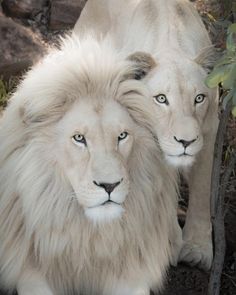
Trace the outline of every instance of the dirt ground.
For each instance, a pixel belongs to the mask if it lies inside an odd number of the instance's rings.
[[[227,247],[224,267],[221,280],[221,288],[220,295],[236,295],[236,182],[235,175],[230,185],[231,187],[228,192],[227,196],[226,205],[227,208],[225,220],[226,236],[226,243]],[[166,285],[166,288],[162,295],[206,295],[208,286],[209,273],[201,270],[197,268],[193,268],[182,264],[180,264],[176,267],[171,267]]]
[[[236,295],[236,166],[235,168],[228,185],[225,203],[226,212],[225,217],[226,239],[226,254],[224,268],[221,281],[221,295]],[[171,267],[169,271],[165,289],[161,295],[203,295],[207,294],[209,273],[198,269],[181,264],[176,267]],[[222,172],[227,160],[227,155],[228,151],[233,149],[236,150],[236,119],[231,118],[225,138],[224,153],[223,159]],[[216,25],[213,29],[209,28],[214,43],[219,43],[224,48],[224,43],[225,29],[221,25]],[[205,24],[209,25],[210,20],[208,19],[207,15],[204,11],[205,7],[203,7],[202,1],[198,0],[197,3],[203,18]],[[47,39],[51,37],[54,38],[55,34],[49,32]],[[0,291],[0,295],[8,295],[3,292]],[[186,207],[186,203],[184,203],[183,206]]]

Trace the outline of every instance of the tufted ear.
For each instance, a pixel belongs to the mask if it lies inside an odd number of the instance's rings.
[[[220,53],[218,52],[214,46],[212,46],[204,48],[194,60],[196,63],[203,67],[207,73],[211,72],[216,62],[219,58],[220,57]]]
[[[156,62],[152,56],[151,55],[151,54],[144,52],[135,52],[126,58],[134,63],[134,67],[133,78],[137,80],[140,80],[146,76],[152,69],[156,67]]]

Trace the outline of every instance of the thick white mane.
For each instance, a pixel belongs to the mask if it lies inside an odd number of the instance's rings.
[[[75,36],[66,40],[60,49],[52,52],[28,73],[11,99],[11,103],[1,119],[0,140],[0,263],[1,282],[8,289],[14,289],[25,269],[34,267],[44,276],[48,284],[56,294],[70,294],[74,292],[87,292],[87,294],[115,294],[118,282],[129,282],[134,288],[137,283],[147,284],[147,288],[156,286],[160,288],[170,259],[172,231],[175,220],[175,205],[176,193],[175,180],[163,163],[161,154],[149,130],[149,108],[144,104],[146,91],[142,83],[129,78],[135,68],[132,62],[121,60],[118,54],[105,42],[101,44],[91,39],[80,42]],[[52,137],[55,133],[55,125],[65,114],[74,102],[89,96],[88,104],[96,101],[102,107],[109,101],[115,100],[124,107],[137,125],[138,134],[128,164],[130,191],[124,206],[125,212],[122,218],[105,224],[94,226],[84,215],[80,206],[70,198],[73,190],[64,172],[58,164],[53,146]]]

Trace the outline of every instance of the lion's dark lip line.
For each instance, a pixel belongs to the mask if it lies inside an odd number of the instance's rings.
[[[109,200],[106,201],[101,204],[100,206],[102,206],[108,203],[113,203],[119,205],[121,205],[121,203],[119,203],[109,199]]]
[[[171,157],[180,157],[185,156],[194,157],[194,155],[188,154],[184,152],[184,153],[178,155],[174,155],[168,154],[167,155]]]
[[[104,202],[100,204],[93,206],[88,207],[88,209],[90,209],[102,206],[106,205],[108,203],[113,203],[117,205],[121,205],[121,203],[116,202],[112,200],[109,199]]]

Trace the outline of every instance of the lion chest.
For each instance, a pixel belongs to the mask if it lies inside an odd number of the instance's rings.
[[[112,231],[110,227],[102,230],[97,230],[88,226],[82,228],[78,225],[71,225],[67,230],[59,231],[54,229],[43,234],[35,236],[35,262],[43,272],[47,274],[48,279],[56,290],[71,286],[77,290],[83,289],[88,287],[86,282],[92,282],[96,285],[96,289],[100,289],[99,285],[103,278],[111,275],[116,277],[121,275],[123,266],[127,261],[129,252],[136,253],[129,247],[127,247],[127,242],[122,228],[115,225]]]

